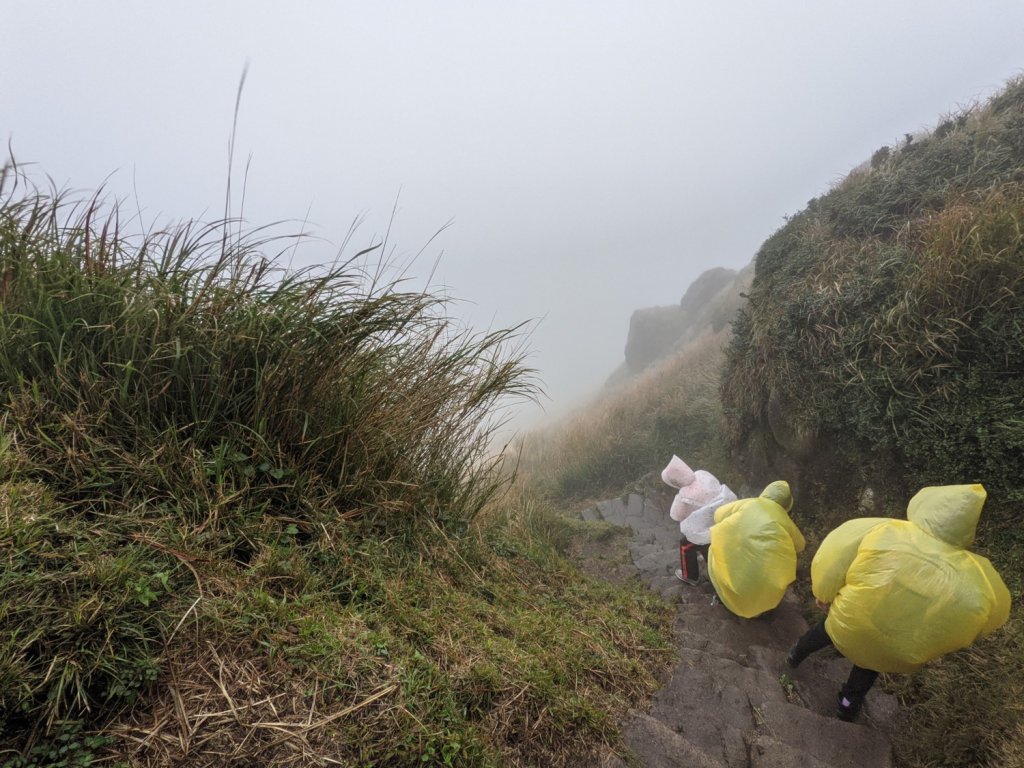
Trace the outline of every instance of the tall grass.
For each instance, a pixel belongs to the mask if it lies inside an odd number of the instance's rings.
[[[117,229],[118,210],[105,211],[94,199],[79,205],[62,196],[18,191],[25,181],[9,166],[0,179],[0,302],[0,385],[7,403],[1,427],[20,459],[64,501],[117,496],[169,503],[191,526],[215,523],[219,500],[259,485],[277,501],[316,488],[333,515],[349,518],[369,515],[392,524],[407,518],[466,523],[495,492],[485,454],[494,407],[505,398],[534,392],[513,329],[473,336],[447,319],[443,299],[403,290],[400,282],[360,270],[356,257],[322,270],[285,271],[264,250],[286,244],[257,233],[226,245],[221,233],[227,223],[191,224],[131,241]],[[311,512],[293,506],[287,514],[306,525],[316,523]]]
[[[516,329],[474,334],[448,319],[446,300],[404,287],[369,249],[333,266],[293,272],[279,266],[295,241],[260,230],[239,233],[238,222],[193,223],[132,237],[119,226],[119,208],[35,188],[10,165],[0,177],[0,764],[7,768],[105,763],[130,766],[307,765],[481,766],[570,764],[618,745],[615,716],[651,689],[663,653],[667,612],[653,598],[592,581],[568,565],[554,544],[576,534],[543,503],[522,492],[490,443],[509,401],[535,393]]]

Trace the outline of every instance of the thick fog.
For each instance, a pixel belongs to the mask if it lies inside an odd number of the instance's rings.
[[[332,260],[354,219],[361,218],[351,252],[383,235],[396,211],[388,241],[416,287],[427,285],[459,300],[452,312],[481,330],[535,319],[530,359],[547,389],[546,411],[554,414],[596,390],[621,361],[632,310],[678,302],[691,280],[711,266],[742,268],[768,234],[881,146],[933,125],[939,116],[990,94],[1024,67],[1024,2],[904,2],[541,2],[173,2],[1,2],[0,133],[19,161],[73,189],[96,188],[141,206],[145,223],[223,215],[233,114],[240,76],[249,63],[237,122],[232,213],[255,225],[286,219],[309,222],[306,228],[323,239],[297,249],[295,267]],[[519,424],[536,422],[540,412],[531,406],[519,412]]]

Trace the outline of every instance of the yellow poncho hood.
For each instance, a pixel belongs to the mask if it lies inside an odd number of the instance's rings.
[[[1002,625],[1009,617],[1010,593],[988,559],[965,550],[972,542],[987,492],[980,484],[927,487],[916,494],[908,505],[908,519],[864,518],[851,520],[832,531],[821,544],[811,564],[812,590],[818,599],[831,605],[825,627],[840,652],[859,666],[882,672],[912,672],[929,660],[968,645]]]
[[[974,543],[976,529],[987,494],[983,486],[979,484],[968,485],[936,486],[923,488],[908,502],[907,519],[936,538],[958,548],[967,548]]]

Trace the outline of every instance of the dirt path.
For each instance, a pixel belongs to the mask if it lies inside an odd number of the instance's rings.
[[[630,764],[650,768],[868,768],[893,766],[892,749],[884,728],[890,726],[898,710],[894,698],[875,689],[869,695],[857,723],[840,722],[834,715],[836,692],[849,671],[849,663],[824,651],[808,659],[794,672],[783,663],[786,652],[808,626],[792,590],[780,606],[766,616],[753,619],[738,618],[717,601],[702,562],[701,584],[685,585],[673,576],[678,565],[678,526],[666,514],[671,496],[653,491],[600,502],[582,512],[583,518],[627,526],[633,533],[628,545],[634,575],[668,600],[678,601],[675,640],[678,663],[670,670],[647,712],[631,711],[623,725],[624,742],[634,755],[628,763],[615,754],[606,755],[601,768],[623,768]]]

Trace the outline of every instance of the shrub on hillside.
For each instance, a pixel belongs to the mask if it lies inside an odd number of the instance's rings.
[[[1017,127],[1024,118],[1024,81],[1017,81],[1006,90],[1003,110],[978,109],[939,136],[904,147],[876,169],[856,173],[766,241],[758,255],[756,278],[727,355],[722,391],[733,445],[740,453],[757,433],[770,432],[769,412],[781,402],[793,419],[831,445],[846,446],[850,457],[865,453],[895,457],[907,487],[950,480],[983,482],[997,500],[1024,501],[1024,467],[1017,447],[1024,438],[1024,427],[1015,414],[1024,393],[1017,374],[1024,362],[1019,324],[1024,308],[1024,185],[1024,150]]]

